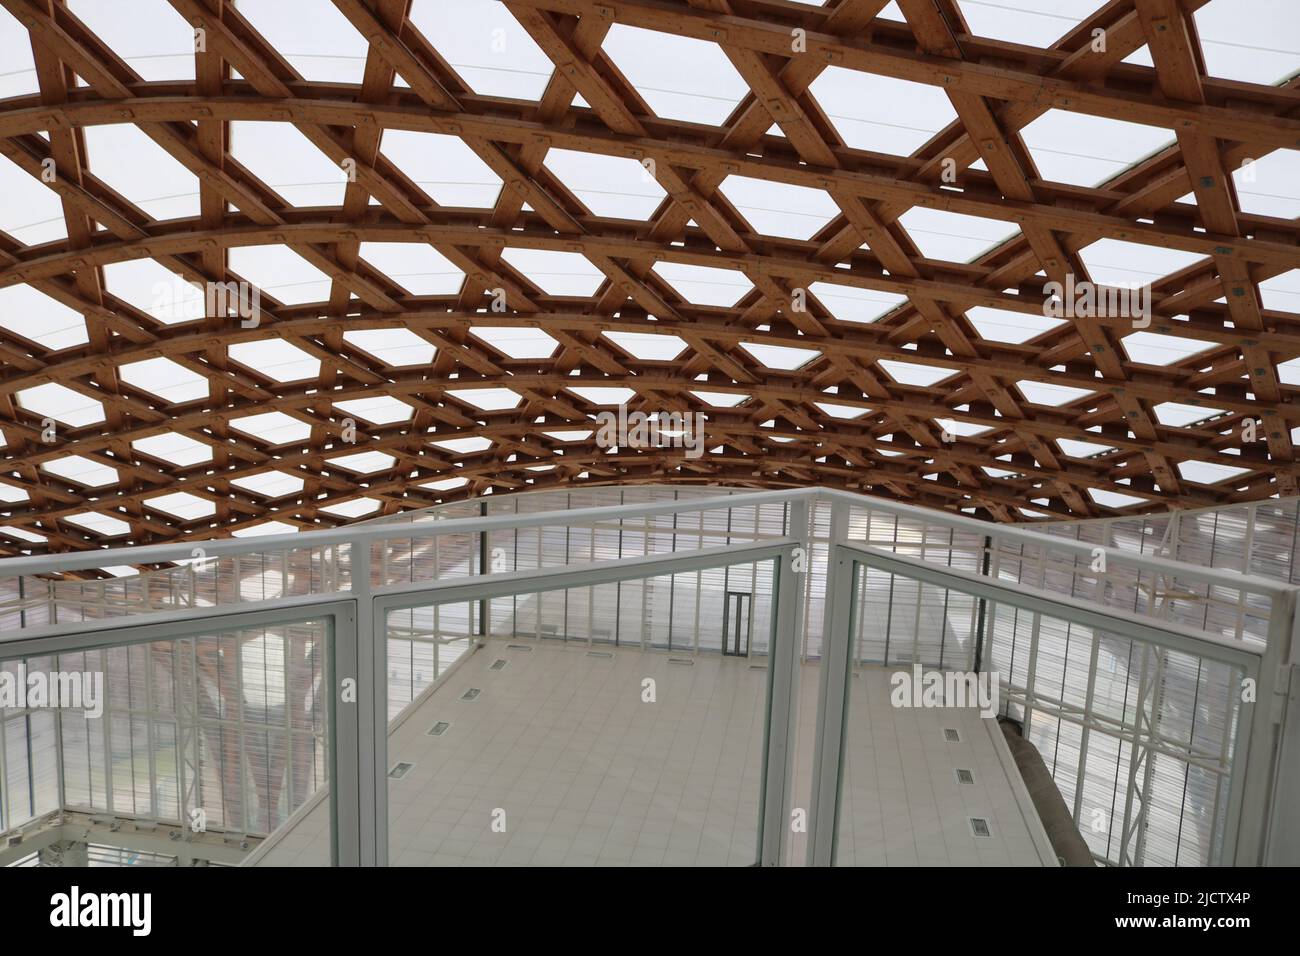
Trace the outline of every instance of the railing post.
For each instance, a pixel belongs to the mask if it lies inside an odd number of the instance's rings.
[[[1277,772],[1287,767],[1285,741],[1282,737],[1288,692],[1287,669],[1292,662],[1292,642],[1296,627],[1297,598],[1295,590],[1273,594],[1266,648],[1261,663],[1255,703],[1241,705],[1249,711],[1249,732],[1247,754],[1234,753],[1234,769],[1245,759],[1245,772],[1235,845],[1225,848],[1225,863],[1241,866],[1261,865],[1282,836],[1288,834],[1293,841],[1298,838],[1293,825],[1273,832],[1270,828],[1270,811],[1279,822],[1290,806],[1273,801],[1275,785],[1279,796],[1284,788],[1298,789],[1293,781],[1281,780]],[[1295,750],[1296,741],[1289,741],[1290,749]]]
[[[803,618],[803,581],[809,558],[809,506],[807,498],[790,502],[788,536],[799,543],[792,550],[777,559],[772,636],[769,640],[769,713],[764,786],[761,801],[762,836],[759,849],[760,865],[780,866],[785,849],[790,797],[790,769],[797,727],[798,665],[800,654],[800,623]]]
[[[845,734],[851,662],[852,617],[855,594],[855,561],[833,538],[828,551],[826,625],[822,649],[819,706],[812,788],[808,866],[833,866]]]
[[[372,588],[371,542],[354,542],[352,549],[352,588],[357,601],[356,645],[360,812],[359,829],[360,835],[359,866],[386,866],[388,853],[386,658],[385,622],[376,622]]]

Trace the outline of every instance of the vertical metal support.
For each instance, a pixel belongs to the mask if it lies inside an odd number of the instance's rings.
[[[489,573],[490,560],[488,535],[480,530],[477,534],[478,542],[478,574],[483,575]],[[481,643],[485,643],[488,635],[487,626],[487,619],[489,612],[488,600],[484,599],[479,602],[479,610],[478,633]],[[486,501],[479,501],[479,516],[486,516],[488,510]],[[541,532],[540,528],[538,534],[540,544]],[[538,614],[540,619],[540,607]]]
[[[1264,863],[1271,866],[1300,866],[1300,820],[1292,808],[1300,804],[1300,666],[1293,665],[1286,668],[1287,688],[1277,770],[1271,804],[1272,811],[1267,834]]]
[[[798,674],[800,623],[803,618],[803,579],[808,566],[810,545],[807,500],[791,502],[789,536],[798,542],[799,555],[792,551],[779,558],[775,564],[773,628],[769,643],[768,710],[764,783],[760,803],[761,837],[759,851],[760,865],[779,866],[786,850],[791,788],[791,769],[797,727]],[[750,599],[751,613],[755,601]]]
[[[368,827],[363,826],[362,806],[368,793],[373,798],[372,777],[365,774],[373,771],[373,752],[365,744],[362,729],[371,687],[360,680],[358,663],[361,631],[374,629],[365,622],[373,616],[368,594],[366,599],[335,615],[328,645],[332,648],[326,690],[332,697],[328,713],[331,725],[332,755],[329,784],[334,837],[331,848],[332,865],[353,867],[362,865],[363,845],[368,834],[372,845],[368,853],[372,859],[375,841],[373,816]],[[364,580],[369,583],[369,555],[360,558],[359,551],[368,546],[352,543],[353,589],[358,587],[358,573],[365,572]],[[350,701],[344,699],[343,684],[348,678],[356,681],[356,691]]]
[[[847,718],[853,609],[856,602],[856,562],[832,540],[828,559],[827,634],[823,642],[818,721],[813,775],[808,866],[833,866]]]
[[[353,592],[357,600],[356,631],[357,730],[358,734],[359,834],[359,855],[357,866],[386,866],[388,850],[387,827],[387,704],[386,621],[377,620],[371,588],[372,563],[369,543],[354,544],[353,565]]]
[[[1271,803],[1276,770],[1286,766],[1279,758],[1283,742],[1279,737],[1286,711],[1287,667],[1293,663],[1297,605],[1296,592],[1288,591],[1273,596],[1265,653],[1261,663],[1255,703],[1243,703],[1241,721],[1250,728],[1247,752],[1234,752],[1234,777],[1240,776],[1243,765],[1245,769],[1235,841],[1229,842],[1235,830],[1230,819],[1225,840],[1224,862],[1233,865],[1261,865],[1268,851],[1265,841],[1271,812],[1280,817],[1294,811],[1291,805]],[[1278,785],[1296,790],[1295,781],[1279,781]]]
[[[984,651],[986,640],[986,621],[991,624],[992,618],[986,598],[979,597],[976,606],[977,610],[976,621],[974,626],[975,644],[973,654],[973,672],[977,674],[981,672],[984,662]],[[986,535],[983,540],[980,574],[985,577],[990,577],[992,550],[992,538]],[[991,626],[988,631],[991,637]]]

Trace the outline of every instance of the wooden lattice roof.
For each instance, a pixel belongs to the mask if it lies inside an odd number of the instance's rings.
[[[1051,12],[968,0],[832,0],[822,7],[783,0],[113,0],[1,0],[1,183],[10,211],[0,216],[0,554],[332,524],[478,494],[590,481],[842,486],[1012,522],[1247,501],[1297,491],[1292,432],[1300,420],[1287,364],[1300,357],[1300,316],[1295,315],[1300,163],[1300,54],[1222,41],[1272,78],[1214,75],[1201,13],[1239,0],[1062,0]],[[623,401],[636,410],[706,412],[705,452],[596,447],[591,416]],[[1150,325],[1115,315],[1059,319],[1046,315],[1052,282],[1111,284],[1152,272]],[[190,286],[244,281],[260,290],[257,325],[215,308]],[[1020,22],[1037,16],[1056,42],[1031,42]],[[1270,171],[1293,195],[1243,185]]]

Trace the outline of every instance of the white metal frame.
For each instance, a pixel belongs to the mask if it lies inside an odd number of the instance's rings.
[[[893,515],[896,519],[1050,551],[1071,559],[1092,559],[1098,549],[1090,543],[830,489],[809,489],[712,495],[671,501],[443,519],[437,513],[298,534],[203,542],[209,560],[285,550],[347,548],[351,561],[351,590],[207,608],[125,616],[0,634],[0,657],[26,655],[35,647],[69,650],[91,639],[98,643],[134,643],[144,627],[170,627],[177,633],[294,616],[299,620],[334,614],[336,674],[356,676],[359,704],[349,712],[336,704],[338,768],[332,781],[356,780],[357,790],[336,786],[338,863],[376,866],[386,861],[387,765],[385,614],[399,607],[472,601],[777,558],[769,674],[769,710],[760,861],[767,866],[780,862],[786,840],[794,730],[795,666],[807,650],[802,640],[807,594],[803,572],[795,572],[795,549],[802,549],[804,566],[812,561],[811,515],[817,505],[830,505],[822,668],[809,857],[824,864],[833,856],[835,811],[842,752],[856,563],[893,568],[901,574],[986,598],[992,606],[1037,606],[1081,620],[1104,620],[1108,628],[1163,646],[1194,645],[1198,654],[1244,661],[1258,674],[1258,701],[1238,730],[1238,756],[1247,770],[1232,788],[1233,842],[1225,859],[1248,864],[1264,859],[1270,796],[1284,786],[1275,778],[1283,721],[1297,723],[1295,707],[1287,712],[1297,589],[1268,579],[1102,547],[1111,564],[1267,598],[1274,603],[1268,640],[1263,648],[1184,629],[1158,619],[1085,605],[846,540],[850,513],[855,507]],[[625,522],[663,515],[777,504],[785,504],[787,538],[543,569],[374,587],[371,578],[372,547],[380,547],[381,568],[387,565],[384,542],[449,534],[486,535],[501,530]],[[0,579],[91,569],[107,565],[179,562],[190,559],[192,543],[172,544],[0,560]],[[1289,764],[1296,759],[1297,742],[1289,739],[1284,750]]]

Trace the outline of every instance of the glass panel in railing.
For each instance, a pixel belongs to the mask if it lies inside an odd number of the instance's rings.
[[[9,854],[35,852],[41,865],[235,865],[245,862],[267,842],[279,842],[287,823],[318,806],[317,819],[280,847],[278,863],[329,865],[331,852],[328,802],[323,799],[330,760],[330,693],[322,693],[330,655],[328,622],[317,620],[110,646],[0,662],[0,784],[0,826]]]
[[[389,735],[390,862],[396,865],[751,865],[757,861],[768,686],[767,654],[772,627],[771,562],[537,592],[390,612],[387,623],[391,672],[395,661],[394,644],[414,626],[428,647],[469,647],[435,678],[398,716]]]

